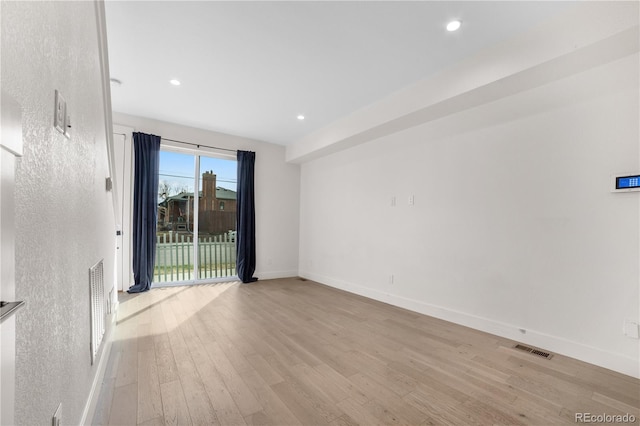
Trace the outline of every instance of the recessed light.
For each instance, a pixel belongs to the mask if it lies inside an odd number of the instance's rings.
[[[455,20],[450,22],[449,22],[446,27],[447,30],[451,32],[456,31],[461,27],[461,21],[457,20]]]
[[[297,116],[298,121],[299,120],[303,120],[305,119],[304,115],[301,114]]]
[[[180,81],[176,79],[173,79],[169,81],[171,85],[177,86],[181,85],[181,82]]]

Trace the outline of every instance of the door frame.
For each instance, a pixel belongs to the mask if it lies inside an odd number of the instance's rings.
[[[183,154],[193,156],[194,160],[194,194],[199,193],[200,189],[201,171],[201,158],[206,157],[226,160],[237,161],[236,155],[207,150],[205,146],[192,147],[183,142],[175,141],[167,141],[163,140],[161,144],[161,151]],[[238,281],[237,275],[213,278],[200,278],[199,255],[199,248],[197,243],[199,235],[199,197],[195,197],[193,205],[193,217],[194,228],[193,237],[194,241],[193,250],[193,264],[192,279],[180,281],[158,282],[153,283],[153,287],[162,287],[185,286],[212,283]]]
[[[133,149],[132,138],[133,128],[121,125],[113,124],[113,135],[115,170],[115,181],[118,198],[116,218],[116,279],[118,291],[126,291],[133,283],[132,256],[132,241],[131,237],[133,193],[132,189],[133,177]]]

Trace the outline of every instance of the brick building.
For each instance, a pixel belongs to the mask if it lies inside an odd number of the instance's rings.
[[[202,188],[199,194],[199,233],[215,235],[225,233],[235,229],[235,215],[237,203],[236,192],[216,185],[216,175],[211,171],[207,171],[202,174],[201,184]],[[194,192],[182,192],[179,194],[168,197],[158,205],[158,231],[164,231],[193,232],[194,214]]]

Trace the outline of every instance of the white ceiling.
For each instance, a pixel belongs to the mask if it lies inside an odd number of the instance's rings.
[[[114,111],[287,145],[295,143],[304,136],[401,89],[447,68],[467,57],[527,29],[567,8],[567,2],[392,1],[358,2],[263,2],[107,1],[106,6],[111,77],[123,81],[121,86],[112,85],[112,102]],[[463,27],[456,33],[447,32],[444,25],[452,19],[462,20]],[[178,87],[168,84],[174,77],[183,83]],[[305,121],[296,120],[297,114],[305,114]]]

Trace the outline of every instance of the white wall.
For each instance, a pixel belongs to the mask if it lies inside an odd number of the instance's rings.
[[[336,287],[565,354],[638,377],[639,341],[622,335],[624,318],[639,319],[640,247],[640,193],[611,194],[609,174],[628,171],[640,172],[638,57],[637,53],[583,72],[351,148],[302,164],[301,178],[300,275]],[[408,205],[408,197],[415,196],[415,206]]]
[[[15,424],[49,424],[58,404],[62,403],[62,424],[79,424],[97,371],[97,366],[91,366],[88,269],[101,259],[105,260],[106,291],[113,283],[115,241],[112,196],[105,190],[105,179],[109,174],[95,4],[91,2],[40,1],[36,2],[1,2],[1,44],[2,86],[23,108],[24,155],[16,164],[16,298],[26,301],[26,306],[16,316],[17,363]],[[68,139],[53,129],[54,89],[59,89],[66,99],[72,122],[72,138]]]
[[[114,123],[132,128],[140,132],[155,134],[165,138],[208,146],[237,150],[256,151],[255,176],[256,220],[256,252],[257,260],[255,276],[262,279],[298,276],[299,206],[300,169],[298,165],[285,163],[285,150],[283,146],[180,125],[123,114],[115,112],[113,116]]]

